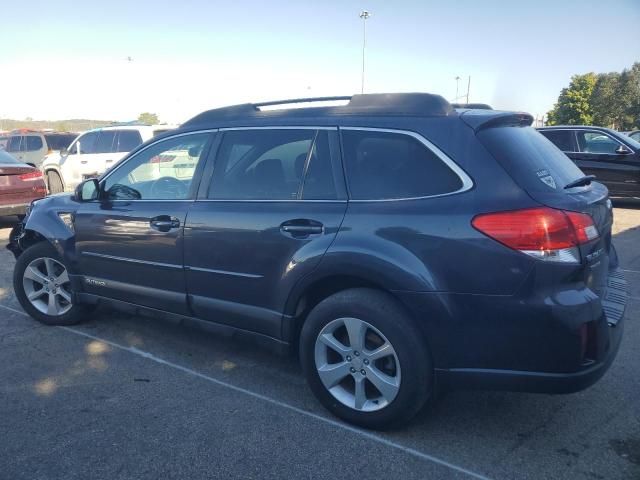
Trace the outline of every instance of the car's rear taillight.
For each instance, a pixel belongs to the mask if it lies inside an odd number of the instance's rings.
[[[42,177],[42,172],[38,170],[34,170],[34,171],[27,173],[19,175],[19,179],[22,180],[28,180],[26,181],[41,179]]]
[[[554,209],[546,207],[491,213],[478,215],[473,219],[472,224],[477,230],[511,248],[542,260],[558,262],[578,263],[581,259],[577,246],[595,239],[599,236],[597,229],[591,217],[587,214]]]

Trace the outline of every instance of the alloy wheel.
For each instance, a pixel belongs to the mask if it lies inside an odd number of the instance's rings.
[[[330,322],[320,331],[315,344],[315,364],[319,378],[324,386],[336,400],[349,407],[359,411],[369,412],[379,410],[390,404],[396,397],[400,388],[401,376],[400,366],[396,352],[387,338],[378,330],[366,321],[355,318],[340,318]]]
[[[40,312],[50,316],[61,316],[68,312],[72,306],[70,283],[68,273],[63,264],[56,260],[48,257],[43,257],[32,260],[26,268],[23,274],[23,286],[25,294],[30,303]]]

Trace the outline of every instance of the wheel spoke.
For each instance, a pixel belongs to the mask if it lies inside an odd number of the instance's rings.
[[[24,277],[28,279],[38,283],[42,285],[47,281],[47,277],[43,274],[36,268],[30,265],[24,272]]]
[[[49,293],[48,299],[47,314],[50,315],[54,316],[58,314],[58,309],[59,311],[58,305],[55,294]]]
[[[69,303],[71,303],[71,297],[66,291],[61,288],[60,287],[57,291],[57,294]]]
[[[393,354],[394,350],[388,342],[378,348],[370,352],[366,352],[370,360],[377,360]]]
[[[345,318],[344,321],[347,331],[351,348],[355,350],[363,350],[365,342],[365,337],[367,329],[366,323],[358,319],[352,318]]]
[[[343,344],[338,340],[337,340],[333,334],[329,333],[325,333],[320,336],[319,339],[323,344],[340,354],[345,355],[351,351],[351,349]]]
[[[369,366],[367,369],[367,378],[378,390],[385,399],[390,402],[394,399],[399,389],[399,379],[385,374],[375,367]]]
[[[51,258],[44,258],[45,268],[47,277],[54,277],[55,272],[54,271],[54,264]]]
[[[365,389],[365,377],[355,378],[355,408],[359,410],[363,408],[367,400]]]
[[[35,300],[39,298],[45,293],[46,293],[44,289],[39,289],[41,290],[35,290],[27,295],[28,299],[31,300]]]
[[[336,364],[326,364],[318,369],[318,373],[322,382],[327,389],[329,389],[340,383],[341,380],[350,374],[349,366],[347,362],[343,362]]]
[[[63,271],[55,278],[55,282],[60,286],[70,281],[67,270],[63,268]]]

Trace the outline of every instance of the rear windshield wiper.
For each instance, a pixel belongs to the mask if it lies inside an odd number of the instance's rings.
[[[584,176],[579,178],[567,184],[564,188],[564,189],[568,189],[576,187],[589,185],[596,177],[595,175],[586,175]]]

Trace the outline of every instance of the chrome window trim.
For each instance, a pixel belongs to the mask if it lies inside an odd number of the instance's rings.
[[[577,136],[578,132],[587,132],[600,134],[605,135],[620,145],[624,146],[630,150],[632,155],[633,154],[637,153],[633,148],[625,144],[616,138],[611,136],[608,132],[604,132],[587,128],[544,128],[543,132],[544,131],[566,131],[573,132],[576,145],[578,145]],[[613,155],[606,153],[592,152],[570,151],[560,150],[564,153],[575,154],[603,155]],[[537,130],[542,134],[543,134],[541,130]]]
[[[335,131],[339,128],[336,126],[281,126],[274,125],[276,126],[254,126],[232,127],[224,127],[217,129],[222,132],[225,131],[252,130],[326,130]]]
[[[434,144],[418,133],[410,130],[393,129],[370,127],[352,127],[339,127],[339,130],[352,131],[367,131],[388,133],[392,133],[410,136],[417,140],[438,157],[442,161],[458,176],[462,183],[461,188],[455,191],[441,194],[412,197],[406,197],[383,199],[354,199],[350,198],[348,202],[358,203],[381,202],[389,202],[419,200],[423,199],[444,197],[465,192],[473,188],[474,184],[473,181],[463,169],[451,158]],[[345,162],[343,156],[343,163]]]
[[[186,132],[176,134],[166,137],[160,138],[150,143],[132,155],[123,160],[119,161],[113,169],[108,172],[105,176],[100,179],[100,183],[105,181],[119,169],[124,165],[126,165],[131,159],[135,158],[140,154],[153,146],[158,145],[156,144],[184,136],[208,133],[215,133],[219,131],[219,129],[208,129]],[[129,201],[154,201],[152,200],[146,200],[143,199],[139,200],[126,200]],[[158,201],[180,201],[176,200],[166,199]],[[193,201],[193,199],[189,199],[185,201]]]
[[[333,200],[311,199],[196,199],[195,202],[199,202],[234,203],[311,203],[332,203],[341,204],[348,203],[348,200],[344,199],[340,200]]]

